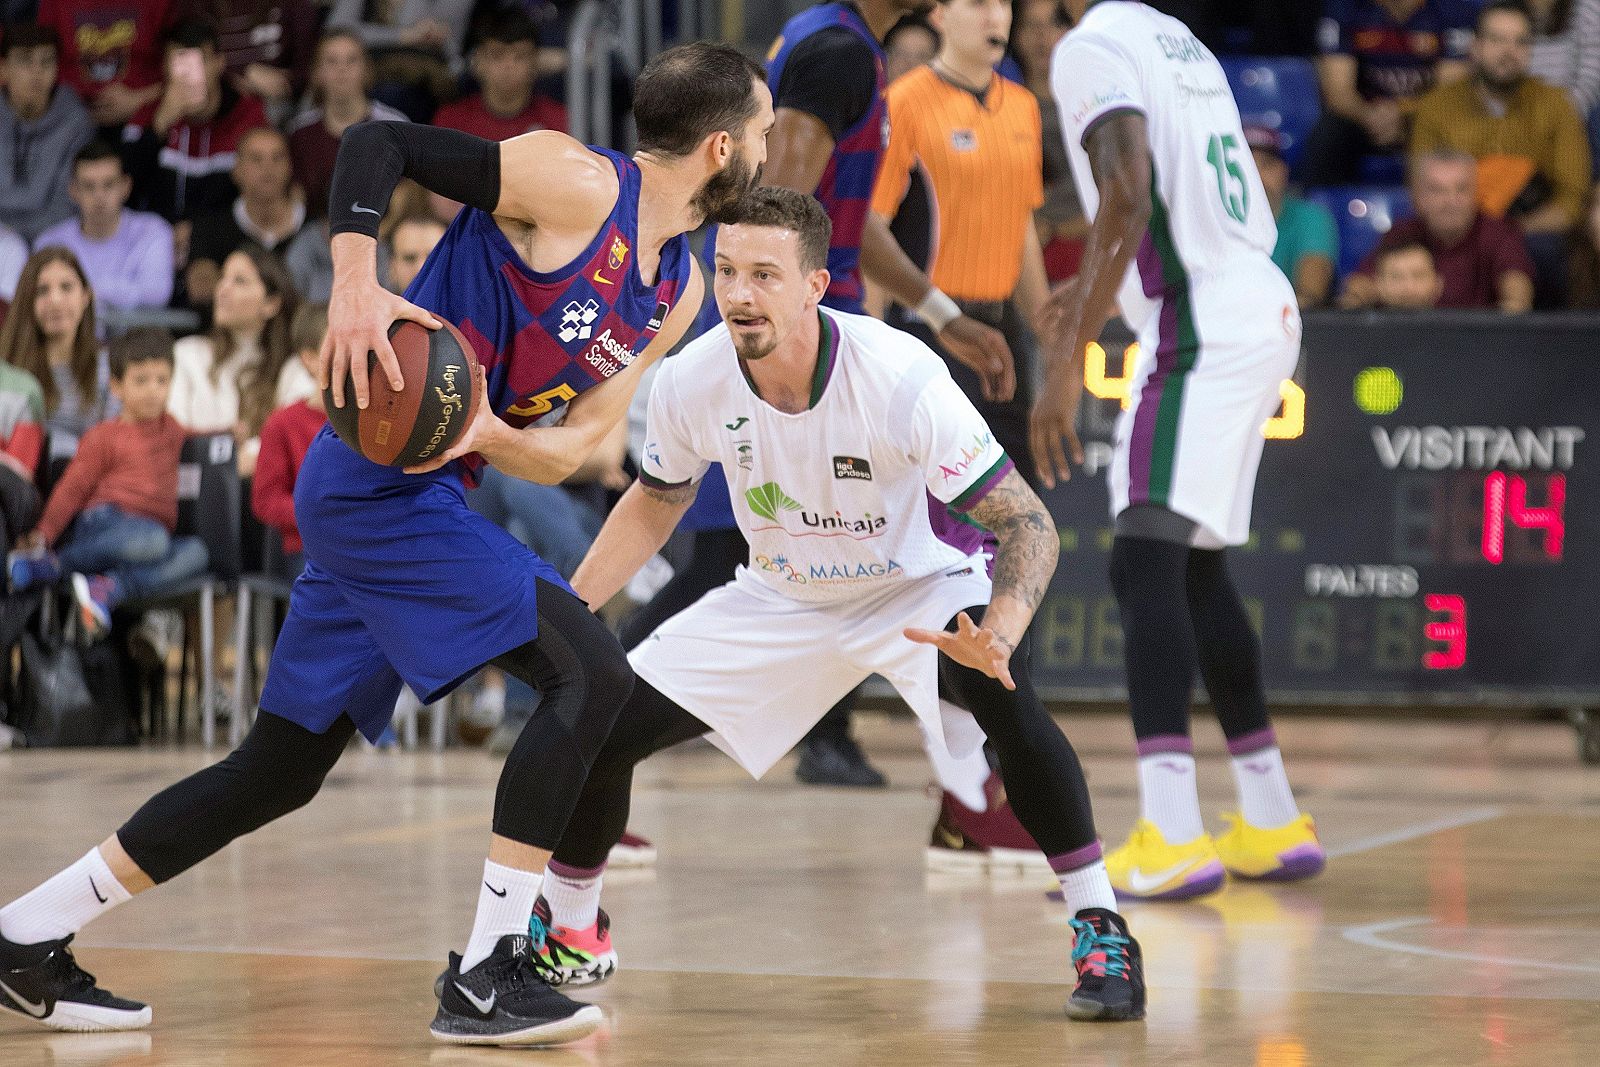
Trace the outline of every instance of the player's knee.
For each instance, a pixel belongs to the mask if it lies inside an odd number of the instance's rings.
[[[620,644],[612,641],[597,651],[586,663],[589,699],[577,731],[581,742],[590,748],[590,756],[597,754],[608,736],[619,712],[629,699],[634,688],[635,674]]]

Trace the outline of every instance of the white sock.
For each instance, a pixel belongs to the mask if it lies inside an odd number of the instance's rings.
[[[1075,916],[1085,908],[1103,908],[1113,912],[1117,912],[1117,902],[1103,860],[1096,860],[1088,864],[1069,871],[1058,871],[1057,876],[1062,888],[1069,914]]]
[[[597,921],[604,872],[574,877],[556,871],[553,867],[547,872],[544,884],[544,895],[551,909],[553,926],[577,930],[585,930]]]
[[[1272,829],[1284,826],[1298,818],[1299,811],[1286,776],[1280,749],[1273,745],[1252,753],[1231,757],[1231,767],[1245,821],[1255,828]]]
[[[96,847],[74,863],[26,894],[0,909],[0,936],[13,943],[26,945],[58,940],[76,932],[93,920],[132,897],[113,874]]]
[[[478,905],[472,934],[462,955],[461,972],[469,971],[494,951],[500,938],[509,934],[527,934],[535,902],[539,894],[542,880],[542,874],[507,867],[486,860]]]
[[[971,811],[984,812],[989,808],[984,786],[992,773],[981,744],[967,756],[958,758],[950,754],[943,745],[928,743],[926,749],[940,786],[954,796]]]
[[[1158,752],[1140,756],[1138,760],[1142,816],[1156,826],[1170,845],[1182,844],[1198,838],[1205,832],[1198,801],[1195,760],[1192,754],[1180,752]]]

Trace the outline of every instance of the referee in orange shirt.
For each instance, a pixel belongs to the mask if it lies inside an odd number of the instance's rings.
[[[912,167],[922,167],[936,207],[931,280],[970,317],[1002,330],[1016,362],[1016,392],[1009,402],[987,402],[978,375],[943,351],[931,331],[912,315],[896,322],[944,355],[951,372],[1030,483],[1037,477],[1029,444],[1029,413],[1034,398],[1037,358],[1033,330],[1049,288],[1032,213],[1044,202],[1040,109],[1031,91],[994,73],[1006,47],[1012,16],[1011,0],[941,0],[929,18],[942,37],[935,60],[897,79],[887,91],[891,136],[873,195],[872,212],[892,219],[906,194]]]

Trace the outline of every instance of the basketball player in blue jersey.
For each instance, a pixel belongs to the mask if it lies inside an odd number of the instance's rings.
[[[601,1024],[600,1009],[570,1001],[535,976],[531,958],[541,931],[532,914],[546,864],[634,678],[619,644],[549,565],[465,505],[463,483],[487,462],[512,475],[555,484],[576,468],[623,416],[642,370],[686,333],[705,289],[683,234],[727,209],[757,181],[773,113],[762,70],[729,47],[696,43],[667,51],[648,64],[637,83],[639,152],[631,159],[545,131],[499,143],[421,124],[368,122],[346,132],[329,198],[336,271],[322,381],[341,397],[352,361],[374,351],[396,390],[403,385],[385,333],[395,319],[456,322],[481,361],[479,412],[458,447],[428,468],[408,473],[370,463],[326,431],[312,444],[297,482],[296,510],[308,557],[269,671],[258,718],[237,751],[152,798],[101,846],[0,911],[0,1008],[58,1030],[123,1030],[149,1025],[150,1008],[105,992],[74,960],[68,944],[85,923],[312,799],[356,730],[375,740],[387,724],[402,682],[430,703],[490,662],[537,688],[544,698],[507,760],[500,780],[475,924],[462,955],[451,954],[431,1032],[446,1043],[538,1045],[575,1041]],[[380,288],[374,271],[377,222],[402,176],[466,205],[403,299]],[[564,404],[560,425],[528,425]],[[354,374],[356,403],[367,403],[366,374]]]

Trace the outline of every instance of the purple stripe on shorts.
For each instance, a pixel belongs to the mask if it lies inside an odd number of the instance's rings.
[[[1276,745],[1275,732],[1271,726],[1228,741],[1227,746],[1231,756],[1241,756],[1251,754]]]
[[[1063,854],[1047,857],[1049,863],[1053,871],[1058,874],[1065,874],[1089,865],[1102,859],[1101,843],[1097,840],[1090,844]]]
[[[1185,735],[1155,735],[1138,741],[1136,747],[1137,755],[1141,757],[1161,753],[1193,754],[1193,744],[1191,738]]]
[[[1155,368],[1143,386],[1139,397],[1130,439],[1129,461],[1129,504],[1148,502],[1154,436],[1163,391],[1168,377],[1176,362],[1178,333],[1177,314],[1177,300],[1170,293],[1162,300],[1158,325],[1158,343]]]
[[[580,868],[567,865],[551,859],[547,865],[548,872],[562,878],[573,880],[589,880],[601,876],[607,866],[603,863],[595,868]]]

